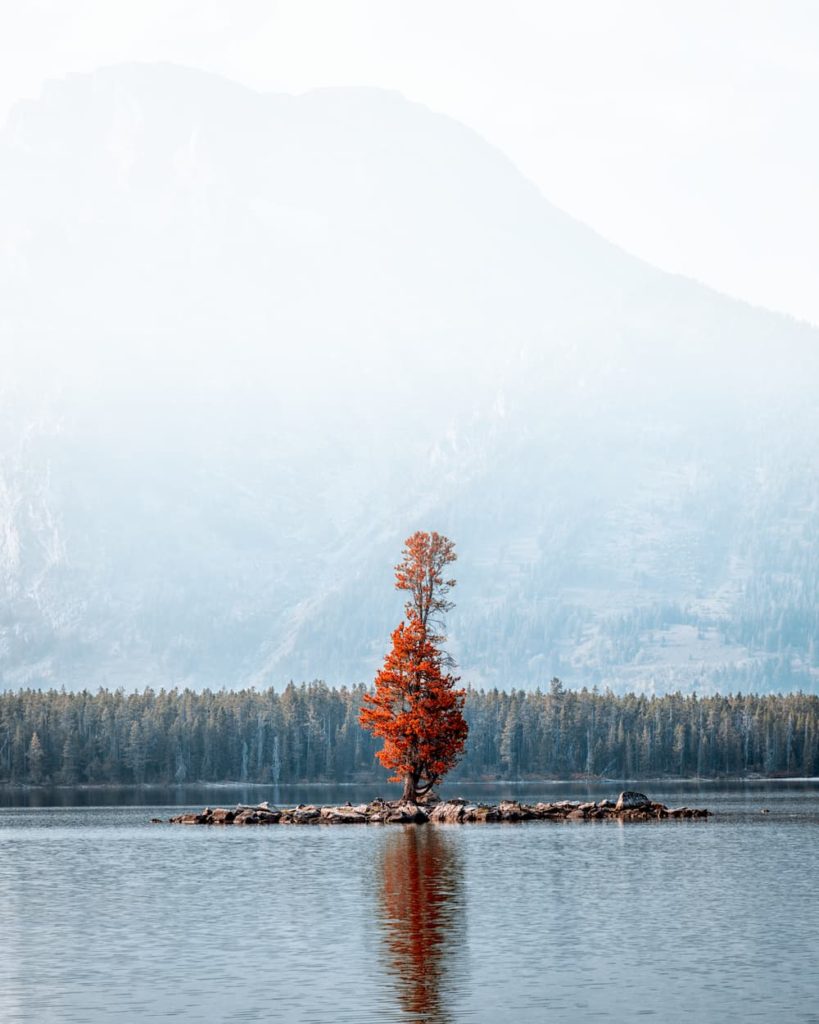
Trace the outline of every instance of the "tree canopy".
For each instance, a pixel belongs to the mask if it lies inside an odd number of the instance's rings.
[[[454,606],[446,596],[456,581],[445,576],[446,567],[456,560],[453,542],[439,534],[418,531],[406,540],[401,562],[395,568],[396,588],[408,592],[406,618],[392,634],[392,645],[375,680],[373,693],[365,695],[359,718],[361,725],[385,741],[377,755],[379,761],[392,772],[391,781],[403,782],[403,799],[413,801],[425,795],[454,766],[463,750],[468,730],[463,714],[465,691],[456,688],[457,678],[447,671],[452,661],[441,648],[445,640],[443,615]]]
[[[361,782],[382,786],[385,772],[375,759],[378,740],[357,721],[366,687],[334,688],[315,682],[273,690],[165,690],[76,692],[27,690],[0,692],[0,784],[104,784],[224,782],[282,784],[316,781]],[[645,696],[553,687],[547,692],[467,689],[464,712],[470,740],[451,775],[462,781],[584,777],[629,778],[742,776],[746,774],[819,776],[819,696],[795,693],[788,695]]]

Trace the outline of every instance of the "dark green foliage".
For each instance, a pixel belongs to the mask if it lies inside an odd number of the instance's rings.
[[[167,691],[75,693],[31,690],[0,693],[0,783],[107,784],[236,781],[271,783],[383,779],[386,773],[374,762],[376,743],[356,720],[365,687],[333,689],[316,682],[289,686],[283,691]],[[465,755],[452,777],[464,779],[593,776],[616,777],[770,774],[819,775],[819,697],[804,694],[694,697],[675,694],[653,698],[564,689],[555,679],[548,693],[468,690],[465,711],[470,730]]]

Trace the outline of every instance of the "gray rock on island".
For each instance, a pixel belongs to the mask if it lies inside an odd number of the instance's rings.
[[[495,805],[469,802],[462,798],[429,801],[423,804],[377,799],[366,804],[330,806],[299,805],[295,808],[277,809],[266,802],[252,806],[238,805],[234,810],[205,808],[202,812],[180,814],[167,820],[172,824],[234,825],[341,824],[457,824],[491,822],[511,823],[535,820],[556,821],[626,820],[631,821],[706,818],[712,814],[707,809],[683,807],[670,808],[634,791],[623,791],[616,800],[540,802],[531,805],[507,799]]]
[[[619,796],[614,809],[620,811],[626,809],[632,809],[645,806],[650,803],[649,799],[643,794],[633,791],[622,791]]]

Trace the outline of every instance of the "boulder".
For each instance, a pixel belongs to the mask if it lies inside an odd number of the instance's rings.
[[[277,810],[262,810],[256,812],[257,823],[270,825],[279,823],[282,814]]]
[[[338,807],[321,807],[320,816],[321,823],[332,824],[349,824],[368,823],[367,815],[349,805]]]
[[[294,822],[298,824],[303,824],[317,822],[320,817],[320,813],[319,809],[311,805],[299,805],[292,814]]]
[[[235,817],[235,812],[224,808],[216,808],[211,815],[211,822],[214,824],[232,824]]]
[[[498,812],[500,820],[505,821],[519,821],[526,820],[537,817],[533,809],[516,801],[501,801],[498,807]]]
[[[461,801],[447,801],[440,802],[433,807],[429,814],[429,821],[437,823],[459,823],[463,820],[466,804]]]
[[[386,816],[386,821],[393,823],[416,823],[418,824],[427,822],[429,818],[425,811],[416,804],[409,802],[400,802],[389,811]]]
[[[650,803],[649,799],[645,795],[635,791],[624,791],[620,793],[615,806],[616,811],[630,810],[644,807]]]
[[[533,811],[536,817],[544,819],[554,820],[565,816],[565,808],[553,803],[549,803],[539,802],[534,806]]]
[[[471,804],[464,807],[462,820],[465,822],[475,822],[488,820],[487,816],[490,809],[484,806]]]
[[[586,819],[586,813],[582,809],[578,807],[571,810],[566,817],[566,820],[579,820],[581,821]]]

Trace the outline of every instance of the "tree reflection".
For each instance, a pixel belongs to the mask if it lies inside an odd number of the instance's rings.
[[[394,829],[386,836],[380,862],[379,919],[387,962],[397,981],[399,998],[404,1011],[411,1020],[442,1024],[449,1020],[464,933],[462,869],[454,839],[434,826],[413,826]]]

